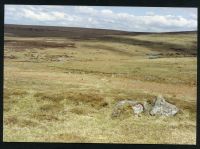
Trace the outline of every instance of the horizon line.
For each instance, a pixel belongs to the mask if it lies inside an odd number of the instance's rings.
[[[115,29],[105,28],[94,28],[96,27],[92,28],[90,27],[86,27],[70,26],[59,26],[47,25],[43,25],[27,24],[10,24],[4,23],[4,27],[5,25],[9,25],[24,26],[31,26],[46,27],[53,27],[68,28],[75,28],[90,29],[103,30],[118,31],[130,33],[174,33],[189,32],[196,32],[199,30],[187,30],[177,31],[173,31],[159,32],[160,31],[156,32],[150,32],[134,31],[128,31]]]

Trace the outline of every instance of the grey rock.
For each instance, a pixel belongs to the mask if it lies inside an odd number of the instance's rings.
[[[134,100],[122,100],[120,101],[115,105],[111,116],[114,117],[119,117],[123,112],[127,110],[127,107],[131,107],[130,110],[132,107],[132,111],[134,115],[138,116],[142,113],[145,113],[152,116],[154,115],[165,116],[173,116],[177,114],[180,110],[176,106],[172,104],[167,102],[160,94],[154,101],[150,103],[150,102],[145,101],[142,103]]]
[[[137,115],[143,112],[144,111],[144,107],[143,104],[139,103],[136,104],[132,106],[133,112],[133,113]]]
[[[144,108],[144,112],[148,114],[150,113],[148,112],[152,110],[152,103],[147,103],[149,102],[145,101],[143,103]]]
[[[150,115],[157,115],[170,116],[174,116],[179,110],[175,105],[171,104],[166,101],[165,100],[162,96],[158,96],[153,106],[151,112],[150,110]]]
[[[123,111],[124,107],[131,106],[134,114],[138,114],[144,111],[144,106],[140,103],[136,102],[138,101],[126,100],[121,100],[123,101],[119,101],[115,106],[112,113],[112,117],[116,117],[120,116],[120,115]]]

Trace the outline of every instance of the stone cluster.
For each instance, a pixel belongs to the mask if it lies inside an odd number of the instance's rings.
[[[176,106],[166,101],[162,96],[158,96],[152,104],[148,104],[147,102],[143,102],[143,103],[133,100],[123,100],[118,102],[115,106],[112,113],[112,117],[116,117],[120,116],[121,112],[122,114],[123,112],[124,107],[129,106],[132,108],[132,111],[134,115],[138,115],[144,112],[145,112],[152,116],[154,115],[167,116],[172,116],[176,115],[179,110]]]

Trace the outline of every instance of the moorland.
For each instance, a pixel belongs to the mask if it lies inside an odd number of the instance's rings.
[[[112,30],[68,27],[27,26],[23,25],[5,25],[4,32],[4,80],[3,103],[4,107],[3,112],[3,141],[8,142],[54,142],[115,143],[170,144],[196,144],[196,136],[197,66],[197,35],[196,31],[186,32],[156,33],[128,32]],[[172,117],[152,116],[143,114],[139,117],[134,117],[130,111],[129,111],[117,118],[111,118],[112,109],[118,101],[125,99],[132,99],[142,101],[153,101],[158,94],[162,94],[167,101],[174,104],[181,109],[177,115]]]

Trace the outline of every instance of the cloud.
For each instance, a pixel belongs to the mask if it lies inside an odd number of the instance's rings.
[[[155,13],[151,11],[149,12],[147,12],[146,15],[151,15],[149,16],[155,15]]]
[[[112,15],[113,13],[111,10],[107,9],[103,9],[102,11],[101,9],[101,13],[105,15]]]
[[[86,6],[76,6],[75,8],[75,12],[76,11],[80,13],[91,14],[96,14],[97,12],[98,11],[94,9],[94,8]]]
[[[30,10],[26,9],[22,9],[23,13],[22,15],[21,13],[21,17],[24,17],[30,19],[42,21],[52,21],[57,19],[58,18],[54,15],[51,15],[47,13],[43,12],[37,12]]]
[[[65,17],[65,13],[61,12],[55,12],[57,11],[53,12],[52,11],[53,16],[54,16],[58,19],[64,19]]]
[[[25,6],[21,5],[17,6],[11,5],[6,5],[5,10],[5,23],[18,23],[46,25],[50,24],[56,26],[66,26],[98,28],[111,29],[131,31],[146,32],[155,32],[176,31],[193,30],[197,30],[197,14],[195,10],[191,9],[191,13],[188,14],[189,11],[183,9],[176,11],[176,9],[168,8],[170,9],[162,8],[159,9],[166,11],[173,10],[173,13],[161,14],[154,11],[147,11],[143,13],[137,15],[129,12],[125,8],[120,11],[115,11],[110,7],[100,7],[78,6],[29,6]],[[184,16],[181,11],[187,12],[188,16]]]
[[[59,21],[57,20],[73,21],[75,18],[72,16],[66,13],[53,10],[51,11],[47,11],[44,9],[40,9],[40,10],[39,12],[36,8],[32,7],[27,7],[29,8],[21,8],[20,11],[16,12],[12,12],[11,15],[15,15],[15,13],[19,13],[17,15],[19,19],[22,18],[30,20],[43,22],[48,21]],[[7,11],[10,12],[10,11],[11,10]]]
[[[192,19],[198,20],[197,19],[197,14],[193,13],[190,14],[190,15]]]
[[[6,8],[7,12],[11,12],[16,11],[16,8],[12,6]]]

